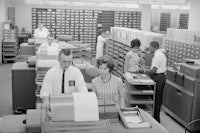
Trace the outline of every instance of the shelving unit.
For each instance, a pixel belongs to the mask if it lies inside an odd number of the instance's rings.
[[[188,29],[188,24],[189,14],[187,13],[180,13],[179,24],[179,29]]]
[[[170,22],[171,18],[170,20],[171,14],[169,13],[161,13],[160,22],[160,31],[166,31],[168,27],[169,29],[170,26]]]
[[[32,8],[32,33],[37,28],[37,24],[39,23],[43,23],[46,28],[56,37],[60,35],[73,35],[74,39],[74,40],[81,41],[84,43],[88,43],[91,44],[93,55],[93,57],[96,53],[96,48],[97,34],[99,30],[108,31],[110,31],[110,27],[117,26],[127,27],[132,28],[140,29],[141,23],[141,12],[139,11],[110,11],[92,10],[70,9],[64,9],[36,8]]]
[[[17,29],[13,29],[9,30],[4,30],[3,33],[3,37],[2,50],[3,62],[6,63],[9,61],[15,61],[16,59],[16,57],[18,53],[18,42],[16,38],[17,38]]]
[[[125,27],[129,28],[140,29],[141,27],[141,14],[143,14],[139,11],[116,11],[115,14],[115,27]]]
[[[114,68],[114,74],[120,77],[123,77],[124,69],[124,61],[126,54],[130,49],[130,46],[128,46],[122,43],[120,43],[114,40],[110,39],[109,39],[107,43],[107,50],[105,50],[109,53],[106,53],[114,59],[115,68],[114,66],[115,70]]]
[[[155,96],[155,84],[156,86],[155,82],[146,75],[139,75],[135,76],[138,78],[133,79],[131,76],[131,78],[125,74],[124,76],[126,80],[125,82],[125,86],[127,90],[129,95],[128,96],[128,102],[130,106],[136,106],[136,105],[153,115],[154,110]]]

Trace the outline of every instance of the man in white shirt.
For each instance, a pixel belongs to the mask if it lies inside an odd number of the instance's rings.
[[[47,37],[49,34],[49,32],[47,28],[43,27],[44,26],[40,23],[39,22],[38,27],[34,32],[34,37],[37,38],[47,38]]]
[[[59,51],[59,55],[58,62],[59,60],[59,65],[53,67],[49,70],[47,72],[44,78],[42,86],[40,93],[40,97],[44,100],[48,98],[50,94],[51,95],[58,95],[66,93],[81,92],[88,92],[84,78],[80,70],[72,65],[73,63],[73,59],[71,51],[68,49],[61,49],[60,53]]]
[[[47,38],[47,41],[41,44],[38,49],[39,50],[43,48],[46,48],[50,46],[57,47],[59,47],[59,45],[54,38],[53,35],[49,35]]]
[[[151,77],[156,83],[155,99],[154,112],[154,117],[159,123],[160,121],[160,110],[162,102],[163,90],[166,81],[167,61],[166,55],[162,52],[164,51],[159,50],[159,43],[155,41],[152,41],[150,44],[150,49],[149,47],[150,52],[154,53],[154,55],[152,59],[151,68],[150,70],[146,70],[145,73],[148,73],[146,74],[151,75]]]

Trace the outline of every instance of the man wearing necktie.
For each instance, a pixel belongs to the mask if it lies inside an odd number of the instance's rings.
[[[40,97],[43,99],[48,99],[49,95],[58,95],[66,93],[81,92],[88,92],[84,78],[80,70],[71,64],[73,64],[73,56],[70,50],[68,49],[61,49],[61,52],[60,50],[58,60],[59,64],[58,65],[53,67],[49,70],[47,72],[44,78],[42,86],[40,93]]]

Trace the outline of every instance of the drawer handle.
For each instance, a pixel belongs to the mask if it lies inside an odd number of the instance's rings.
[[[181,91],[177,89],[176,92],[177,95],[181,96],[182,94],[182,92]]]

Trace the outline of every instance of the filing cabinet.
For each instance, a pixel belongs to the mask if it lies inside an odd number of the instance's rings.
[[[33,67],[29,68],[27,63],[23,62],[17,62],[13,64],[12,69],[12,96],[13,110],[16,111],[20,108],[25,110],[28,109],[34,109],[35,107],[36,98],[35,95],[36,86],[35,81],[35,68]]]
[[[180,72],[191,77],[196,78],[200,78],[200,66],[195,64],[193,64],[181,63],[180,66]]]
[[[185,126],[190,122],[196,119],[200,119],[200,105],[199,107],[200,99],[200,79],[199,74],[200,66],[189,64],[184,63],[180,63],[180,70],[179,72],[176,70],[172,68],[168,69],[168,72],[167,81],[164,88],[163,93],[163,110],[166,112],[183,125]],[[200,127],[198,126],[192,125],[190,129],[190,130],[195,131],[200,131]],[[176,77],[175,75],[176,72]]]

